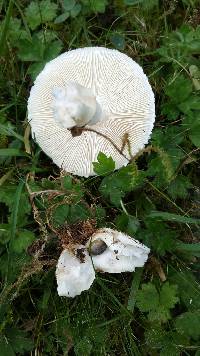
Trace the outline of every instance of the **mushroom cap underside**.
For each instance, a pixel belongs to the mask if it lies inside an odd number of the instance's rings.
[[[123,146],[123,154],[130,159],[128,143],[124,142],[124,136],[128,137],[133,157],[149,140],[155,118],[155,111],[154,96],[148,80],[141,67],[128,56],[118,51],[101,47],[90,47],[73,50],[65,53],[48,63],[38,76],[32,88],[28,102],[28,117],[32,130],[32,135],[46,154],[52,158],[53,162],[63,169],[74,174],[87,177],[94,174],[92,162],[96,161],[99,151],[114,159],[117,168],[127,164],[128,160],[119,152]],[[90,127],[97,132],[85,131],[79,136],[73,137],[68,129],[59,127],[55,120],[52,106],[53,98],[53,91],[57,88],[66,87],[69,82],[74,82],[91,89],[98,103],[105,114],[105,119]],[[119,147],[117,151],[115,146]]]

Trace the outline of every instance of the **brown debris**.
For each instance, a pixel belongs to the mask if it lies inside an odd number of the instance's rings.
[[[81,245],[85,245],[90,237],[96,230],[96,220],[94,219],[88,219],[88,220],[75,223],[70,225],[66,225],[59,229],[57,232],[63,249],[68,248],[73,248],[76,244]]]
[[[82,134],[83,130],[83,128],[82,127],[78,127],[76,126],[68,130],[71,132],[71,133],[73,137],[80,136]]]
[[[28,246],[27,251],[27,252],[30,256],[37,257],[44,248],[44,246],[43,246],[45,243],[43,239],[38,239],[36,240],[32,243],[32,244]]]
[[[161,282],[165,282],[167,278],[163,269],[160,262],[156,257],[152,256],[149,259],[148,264],[149,269],[150,269],[157,273],[161,281]]]
[[[195,8],[194,10],[193,8],[193,12],[191,16],[192,17],[190,17],[188,22],[194,27],[197,27],[200,23],[200,10],[199,8]]]
[[[76,256],[80,261],[82,263],[86,262],[85,261],[85,248],[80,248],[76,250]]]

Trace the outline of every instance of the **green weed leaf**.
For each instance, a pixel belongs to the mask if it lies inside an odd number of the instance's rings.
[[[6,336],[9,344],[12,345],[12,349],[17,353],[23,353],[26,351],[31,351],[33,347],[33,343],[31,339],[27,338],[27,336],[25,332],[20,330],[16,328],[11,328],[7,330]]]
[[[107,198],[109,198],[114,205],[119,206],[120,204],[120,200],[124,197],[126,193],[131,191],[137,188],[144,183],[144,172],[140,171],[138,171],[137,166],[133,163],[127,166],[122,168],[116,172],[103,179],[99,189],[102,194]]]
[[[167,87],[165,91],[166,95],[173,101],[171,102],[178,104],[184,102],[191,94],[193,89],[192,84],[192,82],[187,78],[186,78],[182,75],[181,75]]]
[[[3,336],[3,334],[0,338],[0,347],[2,355],[3,356],[14,356],[16,355],[12,347],[8,342],[6,336]]]
[[[148,318],[152,321],[165,322],[171,318],[170,311],[176,304],[180,300],[177,296],[177,287],[166,282],[166,283],[161,286],[160,294],[152,283],[144,284],[142,285],[142,289],[138,291],[136,296],[137,304],[138,308],[143,312],[148,312]]]
[[[189,137],[192,142],[196,147],[200,147],[200,110],[199,112],[191,114],[185,117],[183,121],[183,126],[187,128]]]
[[[164,283],[161,289],[160,296],[160,303],[164,308],[168,309],[172,309],[179,300],[179,299],[177,296],[177,286],[175,285],[171,285],[167,282],[165,283]]]
[[[42,60],[43,58],[44,48],[44,44],[37,39],[39,38],[35,35],[34,35],[31,41],[26,39],[19,41],[19,48],[18,55],[21,61],[36,61],[38,62]]]
[[[168,228],[166,224],[163,222],[161,222],[157,219],[148,218],[146,217],[145,221],[146,229],[138,231],[138,238],[144,239],[142,240],[162,257],[166,252],[170,252],[174,250],[175,246],[175,241],[176,233]]]
[[[175,147],[171,147],[166,151],[160,149],[157,157],[151,159],[148,165],[148,169],[146,173],[149,177],[155,176],[154,183],[157,187],[161,187],[164,185],[170,184],[171,181],[179,165],[181,160],[184,156],[182,151],[179,149]]]
[[[106,0],[94,0],[96,1],[91,1],[91,4],[90,4],[92,11],[97,12],[104,13],[106,8],[106,6],[108,3],[108,1]]]
[[[80,220],[84,220],[88,219],[91,215],[90,211],[87,209],[86,209],[85,205],[80,203],[81,204],[77,204],[70,206],[69,219],[69,223],[73,223]]]
[[[177,346],[175,345],[169,345],[169,344],[163,348],[160,353],[160,356],[179,356],[181,355],[179,350]]]
[[[11,246],[10,246],[13,252],[20,254],[21,253],[24,251],[26,251],[27,247],[34,241],[35,237],[34,233],[30,231],[26,230],[18,230],[13,240],[12,241]]]
[[[64,189],[69,190],[71,190],[73,186],[72,177],[70,176],[67,176],[63,177],[62,183],[64,188]]]
[[[45,63],[53,59],[59,55],[63,46],[62,42],[60,40],[56,40],[50,43],[50,45],[46,46],[45,47],[43,56],[43,60]]]
[[[107,157],[104,153],[100,152],[97,157],[98,162],[93,162],[94,171],[99,175],[107,175],[114,171],[115,167],[115,163],[112,158],[113,157]]]
[[[28,23],[31,29],[34,30],[41,24],[44,23],[51,21],[56,17],[58,6],[56,3],[52,2],[49,0],[43,0],[39,2],[35,1],[32,1],[28,6],[25,11],[25,15]]]
[[[78,16],[81,11],[82,7],[81,4],[77,3],[70,12],[71,17],[74,18]]]
[[[189,311],[182,314],[177,318],[176,319],[175,325],[178,332],[185,335],[190,337],[195,340],[198,340],[200,337],[200,312],[198,309],[197,311],[191,312]]]
[[[53,211],[53,218],[54,224],[61,225],[62,225],[66,222],[68,214],[69,214],[69,205],[65,204],[63,204],[59,206]]]
[[[54,21],[55,24],[59,24],[64,22],[65,20],[69,18],[70,14],[69,12],[66,12],[62,14],[57,17],[56,18]]]
[[[188,193],[188,189],[192,187],[192,185],[188,177],[180,175],[179,174],[176,178],[171,181],[167,188],[168,193],[173,199],[180,198],[186,198]]]
[[[193,310],[200,309],[200,287],[196,281],[194,276],[191,271],[187,270],[189,271],[173,271],[173,274],[170,270],[170,274],[169,276],[170,282],[176,284],[178,287],[178,295],[184,306],[188,308],[188,309],[192,311]]]
[[[115,48],[119,50],[124,50],[125,46],[125,40],[123,35],[116,33],[112,35],[111,34],[110,39]]]
[[[76,4],[76,1],[74,0],[63,0],[62,3],[62,5],[65,11],[69,11],[73,9]]]
[[[13,185],[3,185],[0,189],[0,202],[5,204],[7,205],[12,216],[10,219],[10,216],[8,220],[13,219],[13,223],[15,226],[15,221],[16,217],[15,216],[16,212],[14,212],[15,207],[17,202],[16,198],[16,194],[17,186]],[[18,186],[20,195],[18,198],[20,198],[19,202],[18,202],[20,209],[17,209],[17,225],[19,226],[23,226],[26,222],[26,215],[30,213],[31,209],[27,193],[25,191],[21,192],[21,186]]]
[[[115,223],[118,230],[125,232],[129,235],[134,236],[134,235],[140,226],[139,220],[136,217],[128,215],[124,213],[116,217]]]
[[[156,310],[159,305],[159,296],[158,292],[156,288],[152,283],[147,283],[149,284],[143,284],[141,290],[138,290],[136,297],[137,301],[137,307],[143,312],[149,312],[152,310]]]

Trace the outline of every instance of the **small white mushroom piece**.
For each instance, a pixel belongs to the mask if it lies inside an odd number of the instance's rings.
[[[104,272],[114,273],[129,272],[135,271],[135,267],[143,267],[147,260],[150,249],[138,241],[123,233],[118,231],[107,228],[103,228],[96,231],[92,236],[87,244],[88,250],[91,256],[93,263],[95,269]],[[105,243],[108,246],[105,249]],[[100,253],[97,252],[99,248]]]
[[[57,289],[59,296],[72,297],[72,298],[78,295],[80,295],[82,291],[89,289],[93,282],[95,278],[95,272],[93,267],[91,258],[86,250],[85,246],[80,245],[73,249],[73,252],[67,249],[63,250],[59,258],[56,269]],[[78,252],[79,250],[84,257],[82,261],[78,256]]]
[[[100,120],[101,120],[103,114],[99,104],[97,102],[95,97],[92,92],[92,90],[74,82],[68,82],[68,84],[64,87],[53,88],[53,96],[54,98],[52,106],[54,113],[54,118],[57,123],[61,128],[65,128],[70,129],[75,126],[80,127],[84,126],[89,123],[93,124]]]

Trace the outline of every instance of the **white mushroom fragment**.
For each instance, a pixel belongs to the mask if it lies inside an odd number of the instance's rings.
[[[130,157],[130,149],[133,156],[148,142],[153,126],[155,115],[154,95],[148,80],[141,67],[126,55],[118,51],[101,47],[89,47],[70,51],[65,53],[48,63],[36,79],[34,85],[31,90],[28,102],[28,117],[32,130],[33,136],[46,154],[60,167],[68,172],[87,177],[94,174],[92,162],[96,162],[99,151],[114,159],[117,169],[127,164]],[[78,136],[73,137],[72,132],[68,130],[76,126],[80,127],[85,126],[85,130]],[[128,138],[130,145],[124,143],[125,134]],[[119,152],[123,146],[123,155]]]
[[[93,282],[95,278],[95,272],[92,263],[91,258],[88,253],[84,246],[79,245],[75,248],[74,252],[67,250],[63,250],[59,258],[56,269],[57,289],[59,296],[74,297],[81,294],[82,291],[89,289]],[[80,259],[79,255],[80,253]]]
[[[74,297],[81,294],[81,292],[90,288],[95,278],[95,270],[102,272],[114,273],[129,272],[134,271],[136,267],[143,267],[147,260],[150,249],[142,244],[138,241],[123,233],[109,228],[103,228],[96,230],[88,239],[85,245],[70,245],[70,248],[64,249],[59,258],[56,269],[57,288],[59,296]]]
[[[55,119],[58,124],[61,128],[66,128],[70,129],[75,126],[80,127],[90,123],[90,125],[95,123],[101,119],[103,114],[101,110],[100,106],[97,102],[95,97],[90,89],[84,87],[77,83],[69,82],[66,87],[55,88],[53,91],[54,100],[52,105]]]
[[[147,260],[150,249],[138,241],[123,233],[118,231],[107,228],[97,230],[92,236],[87,244],[88,249],[93,261],[94,268],[99,271],[112,273],[131,272],[135,270],[135,267],[142,267]],[[97,253],[99,249],[101,253]],[[106,249],[105,244],[107,247]]]

